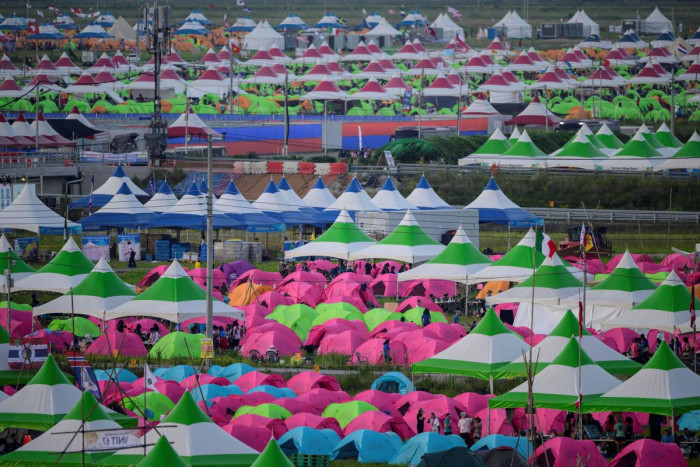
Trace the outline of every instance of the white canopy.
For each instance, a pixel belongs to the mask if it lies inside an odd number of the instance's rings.
[[[10,205],[0,212],[0,225],[5,229],[27,230],[37,233],[46,228],[59,229],[63,229],[66,225],[69,230],[81,229],[79,225],[71,221],[67,221],[62,217],[49,208],[35,195],[35,185],[26,184],[20,193]]]
[[[251,50],[269,49],[271,47],[275,46],[280,48],[284,48],[284,37],[280,34],[265,20],[260,22],[253,31],[247,34],[244,38],[244,48]]]

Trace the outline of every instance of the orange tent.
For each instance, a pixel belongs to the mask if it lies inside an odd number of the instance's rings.
[[[255,302],[257,296],[259,296],[264,293],[273,290],[272,286],[248,283],[244,283],[239,285],[228,293],[229,305],[234,306],[244,306]]]
[[[478,299],[484,299],[489,291],[491,291],[491,295],[495,295],[506,290],[510,289],[510,283],[506,281],[493,281],[485,284],[481,291],[480,291],[476,297]]]

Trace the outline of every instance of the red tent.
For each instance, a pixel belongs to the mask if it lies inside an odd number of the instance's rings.
[[[105,333],[94,340],[85,353],[88,355],[103,355],[114,356],[114,352],[118,352],[118,355],[140,357],[147,355],[147,351],[140,337],[132,333],[123,333],[119,332],[115,329],[107,329]]]
[[[288,380],[287,387],[293,390],[296,394],[300,394],[314,388],[323,388],[334,391],[337,391],[341,389],[339,384],[335,377],[318,373],[314,371],[305,371],[295,375]]]
[[[358,430],[367,429],[379,432],[395,432],[401,439],[405,440],[415,435],[417,433],[408,426],[404,420],[398,417],[393,417],[379,411],[368,411],[359,415],[354,419],[345,427],[344,431],[346,435]]]
[[[191,136],[205,139],[210,136],[214,139],[220,139],[221,135],[212,129],[202,121],[200,117],[195,114],[192,109],[188,109],[179,118],[168,127],[167,132],[168,138],[174,138]]]

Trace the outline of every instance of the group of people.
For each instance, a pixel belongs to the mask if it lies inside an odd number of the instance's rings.
[[[123,320],[119,320],[117,324],[117,331],[121,333],[130,332],[138,336],[142,341],[147,348],[149,348],[156,344],[161,338],[160,330],[157,324],[153,324],[151,328],[147,331],[143,331],[141,324],[137,324],[133,329],[129,331],[127,325]]]
[[[236,320],[225,326],[213,325],[212,332],[213,346],[216,354],[220,354],[226,351],[231,350],[235,352],[239,351],[241,339],[245,336],[245,325]],[[205,325],[194,323],[189,326],[188,331],[192,334],[198,334],[203,333]]]
[[[471,418],[464,412],[460,412],[460,417],[455,427],[451,414],[447,414],[442,421],[433,411],[427,419],[427,425],[423,409],[419,409],[416,416],[416,423],[417,433],[421,433],[426,431],[448,435],[457,434],[464,440],[465,444],[469,447],[480,439],[482,435],[482,422],[479,417]]]

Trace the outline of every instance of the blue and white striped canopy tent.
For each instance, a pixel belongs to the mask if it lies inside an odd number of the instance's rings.
[[[50,23],[46,23],[39,26],[39,33],[29,35],[27,38],[29,40],[57,40],[64,39],[65,35],[60,31],[58,30],[56,26]]]
[[[284,230],[284,223],[265,214],[245,199],[238,189],[233,180],[231,180],[228,185],[224,193],[219,197],[214,206],[217,211],[235,219],[239,219],[249,226],[249,230],[258,232],[265,231],[277,231]]]
[[[320,176],[308,192],[302,199],[310,206],[320,210],[326,209],[334,203],[336,199],[331,192],[330,192]]]
[[[380,190],[375,195],[372,199],[372,202],[383,211],[398,211],[415,210],[418,208],[403,197],[397,189],[390,177],[388,177]]]
[[[177,203],[178,200],[166,180],[162,182],[157,191],[145,205],[148,208],[157,213],[161,213],[166,211]]]
[[[213,26],[214,24],[213,22],[209,21],[201,11],[202,10],[195,9],[181,22],[178,24],[182,25],[188,22],[195,22],[207,26]]]
[[[495,181],[492,177],[486,187],[478,197],[463,209],[479,211],[479,223],[495,223],[508,225],[510,227],[530,227],[534,225],[544,225],[544,220],[530,213],[511,201],[500,189]]]
[[[111,38],[115,37],[111,35],[101,26],[93,22],[87,26],[76,35],[73,38],[84,39],[98,38],[99,39]]]
[[[112,174],[103,185],[93,191],[92,196],[87,195],[79,200],[70,204],[70,209],[81,208],[87,208],[90,204],[90,198],[92,197],[92,207],[99,207],[104,206],[119,190],[124,182],[126,183],[131,193],[138,197],[148,197],[147,193],[135,185],[126,174],[122,166],[117,166]]]
[[[372,200],[360,184],[356,177],[354,177],[343,194],[340,195],[332,205],[328,207],[325,211],[332,211],[338,213],[343,209],[353,213],[357,211],[366,212],[378,212],[382,210],[374,204]]]
[[[93,214],[79,221],[86,229],[92,228],[111,227],[137,228],[147,225],[154,220],[159,215],[143,205],[132,193],[126,183],[122,183],[121,187],[117,192],[103,207]]]
[[[299,206],[295,205],[289,201],[285,195],[281,193],[272,179],[271,179],[265,190],[256,201],[252,203],[254,207],[260,209],[263,213],[284,223],[288,227],[298,225],[323,225],[324,223],[317,215],[304,212],[300,210]]]
[[[0,24],[0,30],[9,30],[14,31],[25,30],[28,28],[28,24],[26,18],[18,16],[15,12],[13,14],[5,18]]]
[[[438,209],[453,209],[450,205],[437,195],[429,183],[424,175],[423,175],[418,183],[410,195],[405,199],[421,210]]]

